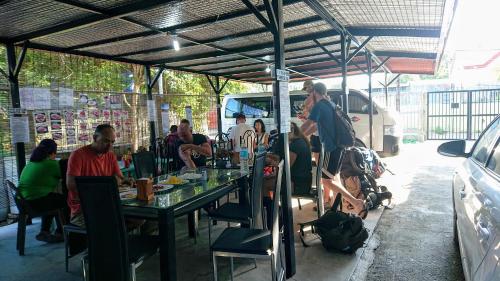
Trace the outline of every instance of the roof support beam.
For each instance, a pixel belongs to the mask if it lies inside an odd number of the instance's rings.
[[[21,51],[21,52],[17,61],[16,66],[14,70],[14,74],[17,78],[19,74],[28,48],[29,42],[30,41],[25,41],[23,44]]]
[[[257,18],[268,30],[272,32],[275,30],[275,26],[272,26],[271,24],[249,0],[242,0],[242,1],[246,6]],[[263,1],[266,2],[266,6],[268,5],[267,1]]]
[[[384,67],[385,63],[392,57],[386,57],[385,59],[378,64],[378,66],[373,69],[372,73],[376,73],[380,68]]]
[[[169,2],[173,2],[175,0],[144,0],[142,1],[134,2],[130,4],[123,5],[119,7],[107,10],[105,14],[99,14],[58,24],[42,29],[31,32],[12,38],[12,42],[19,42],[56,34],[93,25],[107,20],[124,17],[141,11],[151,9],[161,5],[165,5]]]
[[[374,36],[370,36],[360,45],[358,47],[353,53],[349,55],[347,59],[347,63],[348,63],[362,50],[365,46],[373,37]]]
[[[252,14],[250,10],[246,9],[242,9],[237,11],[232,12],[218,15],[198,20],[182,23],[168,27],[158,29],[162,32],[177,32],[183,29],[187,29],[208,24],[217,22],[221,22]],[[122,43],[129,40],[135,40],[158,34],[153,31],[146,31],[132,34],[105,39],[78,45],[68,48],[72,50],[76,49],[80,49],[94,47],[98,47],[107,46],[113,44]],[[284,6],[295,4],[300,2],[303,0],[288,0],[284,2]],[[256,7],[259,11],[264,11],[266,6],[260,5]],[[144,3],[141,0],[140,3]]]
[[[429,59],[436,59],[437,55],[436,53],[417,53],[409,52],[389,51],[375,51],[374,54],[378,56],[385,57],[387,56],[392,57],[401,57],[410,58]]]
[[[150,87],[153,88],[159,79],[161,75],[165,69],[165,67],[164,66],[160,66],[158,71],[155,76],[151,82]]]
[[[341,61],[335,56],[325,47],[317,40],[315,39],[313,40],[316,44],[316,45],[322,49],[324,53],[326,53],[331,58],[339,65],[341,64]],[[364,72],[366,71],[359,67],[357,63],[351,63],[354,65],[359,69]],[[336,52],[340,52],[343,50],[339,50]],[[348,51],[349,53],[349,48]],[[349,47],[350,49],[350,46]]]

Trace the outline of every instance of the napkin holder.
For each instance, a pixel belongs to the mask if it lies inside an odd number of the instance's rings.
[[[150,201],[154,199],[153,185],[153,181],[151,179],[147,178],[141,178],[136,181],[137,187],[137,199],[143,201]]]

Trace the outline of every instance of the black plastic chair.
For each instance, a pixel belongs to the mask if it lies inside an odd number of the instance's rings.
[[[318,218],[324,213],[323,190],[321,186],[323,161],[324,155],[323,151],[319,154],[319,158],[315,166],[316,170],[315,182],[315,186],[312,186],[309,194],[296,194],[292,193],[292,198],[297,199],[298,203],[299,210],[302,210],[300,199],[308,199],[312,200],[316,203],[317,213]],[[317,195],[321,192],[321,196]]]
[[[259,229],[239,228],[226,228],[223,232],[216,240],[211,247],[214,271],[214,280],[218,281],[217,270],[217,256],[230,257],[231,280],[233,280],[234,267],[233,260],[234,257],[243,258],[258,258],[271,260],[272,281],[284,280],[284,267],[282,266],[281,233],[279,223],[279,217],[281,193],[281,187],[284,161],[282,160],[279,165],[277,178],[274,193],[272,217],[272,231]]]
[[[89,276],[90,281],[114,281],[135,280],[135,269],[143,262],[146,257],[153,255],[157,252],[159,244],[157,236],[128,236],[122,211],[118,189],[115,177],[76,177],[76,182],[87,231],[88,245],[88,256],[83,261],[84,276]],[[89,275],[85,274],[87,262],[89,266]]]
[[[74,256],[82,252],[87,247],[79,247],[81,248],[80,252],[79,250],[74,250],[75,247],[71,245],[70,238],[70,234],[72,233],[80,235],[86,239],[87,232],[86,229],[80,227],[72,224],[68,224],[63,226],[63,232],[65,247],[65,268],[66,272],[69,272],[69,259]]]
[[[228,202],[216,209],[208,212],[209,238],[209,243],[211,243],[211,233],[212,221],[224,221],[229,223],[232,222],[250,225],[253,228],[263,228],[263,215],[262,211],[263,207],[262,198],[262,189],[264,177],[264,172],[266,153],[260,153],[255,156],[253,171],[252,172],[252,177],[251,196],[249,204],[244,204]]]
[[[145,152],[141,152],[132,154],[132,157],[134,165],[135,173],[137,178],[150,177],[150,176],[155,177],[157,176],[157,172],[155,158],[154,153],[150,151],[143,151]]]
[[[25,245],[26,227],[28,218],[34,218],[43,216],[48,215],[57,215],[61,219],[63,218],[63,214],[61,209],[55,209],[43,212],[37,211],[30,207],[27,201],[22,196],[18,191],[18,189],[15,184],[8,180],[5,180],[5,183],[13,198],[19,211],[18,220],[17,240],[16,244],[16,248],[19,252],[19,255],[23,256],[25,251]]]

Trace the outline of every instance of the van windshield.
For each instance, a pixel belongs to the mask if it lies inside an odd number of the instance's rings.
[[[272,101],[271,97],[250,97],[248,98],[229,98],[226,105],[225,112],[225,118],[235,118],[237,114],[242,113],[248,118],[273,118],[272,109]]]

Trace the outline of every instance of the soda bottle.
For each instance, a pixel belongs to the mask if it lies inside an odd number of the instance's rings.
[[[249,166],[248,162],[249,156],[248,150],[245,144],[242,144],[241,147],[239,155],[240,155],[240,171],[243,173],[249,173]]]

